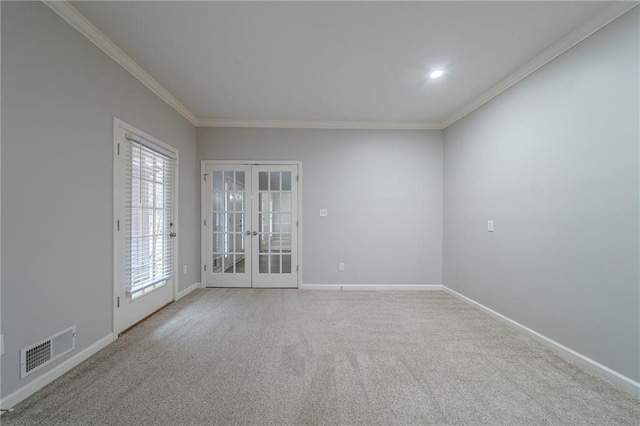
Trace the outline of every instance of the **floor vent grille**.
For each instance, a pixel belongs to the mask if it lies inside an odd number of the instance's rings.
[[[21,372],[20,377],[23,378],[61,356],[74,349],[75,345],[76,327],[74,326],[41,341],[22,349],[20,354],[21,356]]]

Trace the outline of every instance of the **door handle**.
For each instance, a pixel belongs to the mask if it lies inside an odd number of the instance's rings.
[[[253,235],[255,236],[259,233],[257,231],[253,231],[252,234]]]
[[[251,231],[247,230],[246,233],[247,236],[250,236],[251,235]]]

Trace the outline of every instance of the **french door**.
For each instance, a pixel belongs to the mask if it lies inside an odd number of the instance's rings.
[[[203,230],[203,280],[206,287],[298,288],[298,164],[269,165],[215,164],[204,162],[203,167]]]

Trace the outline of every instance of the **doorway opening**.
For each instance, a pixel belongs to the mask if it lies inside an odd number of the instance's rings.
[[[119,334],[174,300],[177,286],[176,265],[176,256],[178,220],[177,213],[177,182],[178,150],[129,124],[114,117],[114,325],[114,336]]]
[[[299,162],[252,164],[228,162],[204,161],[202,165],[202,252],[203,284],[208,287],[297,288],[299,283],[299,214],[300,172],[301,166]]]

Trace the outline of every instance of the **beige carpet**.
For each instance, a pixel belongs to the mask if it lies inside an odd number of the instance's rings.
[[[440,292],[331,292],[287,290],[206,289],[197,291],[167,307],[76,368],[16,407],[15,412],[1,416],[2,425],[108,424],[112,425],[267,424],[490,424],[513,425],[524,424],[593,425],[638,424],[640,420],[640,400],[568,362],[537,343],[450,296]]]

